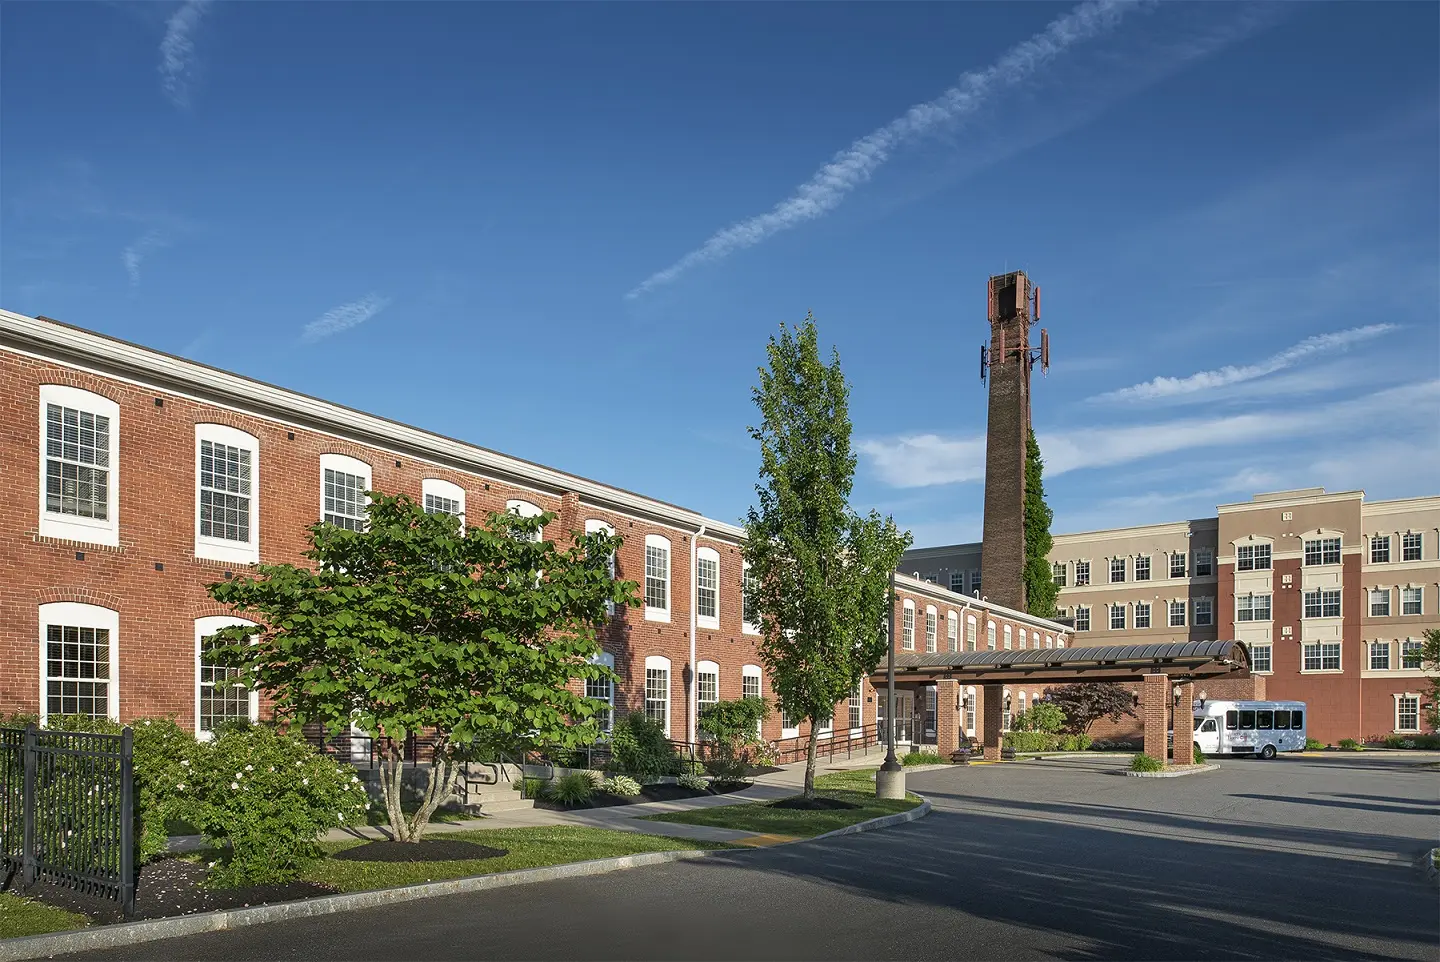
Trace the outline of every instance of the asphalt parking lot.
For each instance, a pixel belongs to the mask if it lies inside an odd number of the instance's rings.
[[[1050,760],[913,774],[910,787],[932,798],[936,811],[916,823],[871,833],[626,871],[134,946],[85,957],[155,959],[635,958],[676,959],[1436,959],[1440,938],[1438,890],[1414,864],[1440,833],[1440,775],[1423,756],[1373,754],[1223,762],[1219,771],[1178,779],[1135,779],[1121,776],[1122,759]]]

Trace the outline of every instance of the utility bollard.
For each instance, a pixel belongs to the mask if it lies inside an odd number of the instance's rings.
[[[894,770],[888,770],[882,767],[876,774],[876,797],[880,799],[902,799],[906,797],[905,778],[905,772],[903,767],[898,767]]]

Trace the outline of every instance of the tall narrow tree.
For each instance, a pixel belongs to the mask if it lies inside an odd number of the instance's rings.
[[[1025,559],[1024,573],[1026,608],[1030,614],[1045,618],[1055,618],[1058,587],[1054,582],[1048,557],[1054,543],[1050,531],[1053,513],[1046,503],[1043,484],[1043,459],[1032,429],[1027,438],[1024,515]]]
[[[828,365],[821,360],[814,317],[793,331],[785,327],[768,343],[768,367],[761,368],[754,398],[761,415],[761,425],[748,429],[761,447],[760,482],[757,486],[758,505],[748,510],[745,559],[749,564],[763,627],[759,650],[784,714],[809,723],[804,795],[814,796],[814,771],[820,723],[832,717],[834,709],[885,656],[887,642],[879,627],[886,614],[888,584],[911,537],[874,511],[859,517],[849,506],[855,468],[848,405],[849,389],[834,351]]]

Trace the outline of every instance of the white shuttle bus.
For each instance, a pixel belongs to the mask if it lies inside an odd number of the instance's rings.
[[[1307,738],[1306,720],[1306,703],[1297,701],[1208,701],[1194,706],[1194,742],[1206,756],[1249,755],[1271,760],[1280,752],[1296,752],[1304,750]]]

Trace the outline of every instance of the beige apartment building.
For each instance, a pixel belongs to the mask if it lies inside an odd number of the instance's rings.
[[[1423,629],[1440,627],[1440,496],[1367,502],[1362,491],[1332,492],[1311,488],[1255,495],[1250,501],[1218,506],[1216,517],[1055,536],[1050,558],[1054,580],[1060,585],[1059,620],[1073,625],[1074,645],[1226,639],[1246,642],[1267,698],[1306,700],[1310,707],[1310,733],[1325,742],[1421,731],[1427,685],[1418,661]],[[914,549],[903,558],[901,571],[983,598],[979,577],[981,544]]]

